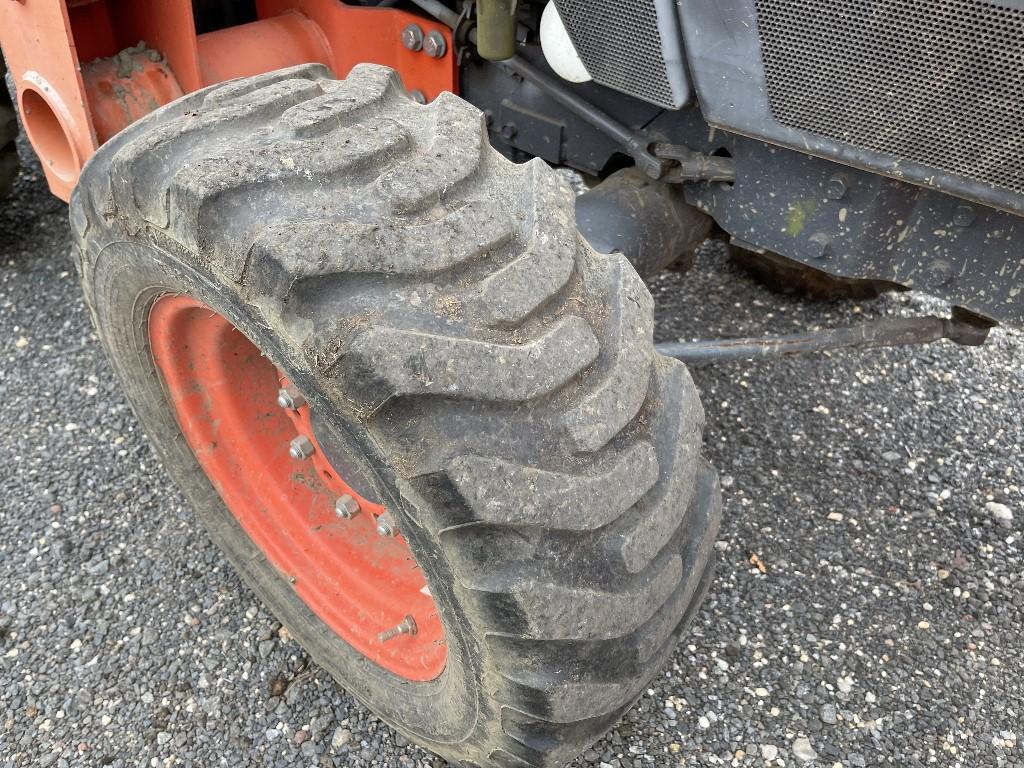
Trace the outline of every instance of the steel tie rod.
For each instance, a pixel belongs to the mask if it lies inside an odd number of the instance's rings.
[[[786,335],[660,343],[654,346],[661,354],[693,364],[773,358],[833,350],[924,344],[946,339],[968,346],[979,346],[984,343],[990,330],[989,326],[957,317],[947,318],[927,316],[915,318],[882,319],[864,322],[858,325]]]

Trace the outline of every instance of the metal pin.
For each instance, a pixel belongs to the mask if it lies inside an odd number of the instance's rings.
[[[417,634],[417,627],[415,621],[411,615],[407,615],[400,624],[390,629],[380,633],[378,636],[379,641],[383,643],[388,641],[400,635],[413,635]]]
[[[305,435],[299,435],[290,442],[289,453],[293,459],[305,459],[311,456],[315,452],[315,448],[311,441]]]
[[[376,529],[379,535],[384,536],[394,536],[396,533],[396,527],[393,519],[389,513],[385,512],[377,518],[377,522]]]
[[[295,410],[306,404],[306,400],[298,390],[289,383],[286,387],[279,389],[277,400],[278,405],[284,409]]]
[[[335,511],[338,517],[345,519],[352,519],[360,510],[359,504],[351,495],[345,494],[337,499],[335,505]]]

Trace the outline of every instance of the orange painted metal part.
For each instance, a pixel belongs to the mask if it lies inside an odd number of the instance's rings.
[[[117,34],[119,45],[107,55],[112,55],[125,46],[134,45],[144,40],[149,48],[159,51],[164,57],[183,91],[187,93],[197,90],[207,84],[203,82],[200,71],[196,33],[191,0],[106,0]]]
[[[205,305],[187,296],[165,296],[157,301],[150,312],[149,335],[153,356],[186,441],[233,516],[256,546],[289,581],[298,596],[328,626],[368,659],[411,682],[435,679],[443,671],[447,655],[443,627],[423,576],[403,537],[383,537],[376,532],[375,517],[385,509],[359,496],[331,466],[314,440],[308,407],[284,410],[276,402],[279,387],[287,383],[272,364],[240,331]],[[299,461],[289,455],[289,441],[300,433],[311,439],[317,448],[311,458]],[[349,494],[360,503],[360,512],[346,521],[334,513],[334,501],[342,494]],[[414,617],[418,632],[382,642],[378,634],[399,624],[408,614]]]
[[[258,15],[262,18],[277,16],[290,10],[298,11],[318,24],[330,46],[330,66],[335,75],[343,79],[356,64],[369,62],[389,66],[400,74],[407,89],[422,91],[429,101],[444,91],[457,92],[457,68],[451,29],[432,19],[396,9],[350,6],[336,0],[257,0]],[[445,56],[435,59],[420,51],[416,52],[406,49],[401,42],[401,32],[408,24],[418,24],[425,34],[435,30],[444,37],[446,44]]]
[[[337,77],[344,77],[356,64],[368,62],[391,66],[400,74],[407,89],[420,91],[430,100],[443,91],[457,92],[457,69],[451,30],[429,18],[389,8],[350,6],[338,0],[256,0],[258,22],[196,35],[190,0],[0,0],[0,43],[19,94],[19,102],[29,139],[41,159],[51,191],[67,201],[84,163],[101,143],[143,115],[145,106],[160,105],[178,96],[225,79],[257,74],[288,65],[316,61],[328,65]],[[148,66],[126,78],[119,77],[117,65],[103,62],[141,41],[164,57],[165,66]],[[401,45],[401,31],[409,24],[418,24],[425,33],[437,31],[447,42],[445,55],[436,59]]]
[[[204,85],[308,62],[318,62],[330,65],[331,59],[330,49],[319,26],[301,13],[289,11],[276,17],[211,32],[198,36],[198,50],[201,75]]]
[[[99,144],[104,143],[125,127],[159,107],[183,95],[181,87],[166,63],[157,52],[148,51],[124,52],[113,58],[98,59],[83,67],[83,77],[95,132]]]
[[[79,71],[77,51],[70,32],[70,23],[66,6],[58,0],[4,0],[0,5],[0,44],[18,91],[18,104],[29,140],[40,156],[44,172],[51,189],[57,196],[67,200],[84,162],[93,152],[97,144],[84,94],[84,85]]]

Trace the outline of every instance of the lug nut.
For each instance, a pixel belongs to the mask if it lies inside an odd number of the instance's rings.
[[[975,221],[976,215],[975,209],[969,205],[959,205],[954,212],[953,223],[959,227],[968,227]]]
[[[292,384],[288,384],[286,387],[279,389],[277,400],[278,405],[284,409],[295,410],[306,404],[306,400],[302,395]]]
[[[416,24],[409,24],[402,30],[401,39],[403,46],[410,51],[420,51],[423,47],[424,37],[422,29]]]
[[[378,638],[380,642],[384,643],[400,635],[413,635],[417,634],[417,627],[415,621],[412,616],[407,615],[400,624],[386,631],[379,633]]]
[[[377,518],[377,522],[376,529],[379,535],[388,537],[396,535],[396,527],[393,519],[389,513],[385,512]]]
[[[825,259],[829,258],[832,252],[832,238],[826,233],[815,233],[809,238],[810,246],[810,255],[816,259]]]
[[[352,519],[360,510],[359,504],[351,495],[345,494],[337,499],[335,505],[335,511],[338,517],[345,519]]]
[[[847,194],[848,188],[847,180],[843,174],[836,174],[829,179],[826,185],[826,196],[833,200],[840,200]]]
[[[441,58],[446,54],[447,46],[445,39],[441,32],[434,30],[427,34],[422,44],[423,51],[430,57],[435,58]]]
[[[292,458],[297,460],[301,459],[305,459],[313,455],[315,448],[311,441],[305,435],[299,435],[290,442],[289,453]]]

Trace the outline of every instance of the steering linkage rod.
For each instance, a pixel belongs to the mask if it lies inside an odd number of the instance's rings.
[[[976,318],[955,311],[950,319],[933,316],[873,320],[858,325],[779,336],[771,336],[661,343],[654,346],[658,352],[690,364],[695,364],[782,357],[808,353],[851,348],[866,348],[925,344],[945,339],[967,346],[980,346],[986,341],[991,326]]]

